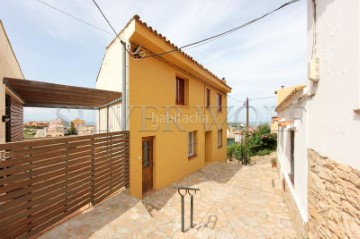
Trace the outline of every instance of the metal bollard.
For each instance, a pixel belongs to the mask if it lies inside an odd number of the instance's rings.
[[[184,211],[185,207],[184,202],[184,198],[187,193],[187,191],[185,191],[185,194],[181,194],[180,189],[178,189],[178,191],[181,196],[181,228],[183,233],[185,231],[184,226],[185,219],[184,216]]]
[[[188,189],[188,192],[190,196],[190,227],[193,228],[193,210],[194,206],[193,199],[196,194],[197,190]]]
[[[184,228],[185,220],[185,214],[184,216],[185,210],[184,199],[187,194],[191,195],[190,196],[190,227],[193,228],[193,215],[194,201],[193,197],[195,196],[197,191],[199,191],[200,190],[196,188],[182,187],[174,186],[176,187],[173,187],[177,189],[179,194],[181,197],[181,228],[182,232],[185,232],[185,226]],[[184,191],[185,189],[185,192],[182,193],[182,189]]]

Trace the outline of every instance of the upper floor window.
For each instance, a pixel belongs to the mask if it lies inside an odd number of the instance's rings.
[[[196,151],[197,139],[196,131],[192,131],[188,133],[188,157],[191,157],[196,155]]]
[[[221,94],[217,94],[217,109],[220,113],[222,110],[222,95]]]
[[[210,105],[210,89],[207,88],[206,90],[205,105],[206,109],[209,109]]]
[[[176,78],[176,104],[180,105],[184,105],[185,103],[185,80],[181,78],[177,77]]]

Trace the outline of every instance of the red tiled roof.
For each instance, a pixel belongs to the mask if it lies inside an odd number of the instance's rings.
[[[154,29],[145,22],[141,20],[139,15],[134,15],[129,21],[126,25],[121,31],[120,33],[124,31],[130,24],[134,19],[136,21],[145,27],[155,35],[160,38],[169,45],[177,52],[181,53],[184,56],[196,64],[205,71],[211,75],[216,78],[223,84],[229,88],[231,89],[231,87],[229,86],[221,79],[197,61],[194,58],[187,54],[178,47],[163,35]],[[161,51],[160,54],[162,53]]]
[[[280,102],[275,109],[276,113],[277,112],[283,108],[286,104],[289,101],[296,95],[298,95],[296,94],[300,92],[307,86],[300,86],[298,87],[297,87],[293,90],[285,97],[283,101]]]
[[[278,123],[279,126],[284,127],[293,123],[295,121],[291,120],[286,120],[288,121],[283,121]]]

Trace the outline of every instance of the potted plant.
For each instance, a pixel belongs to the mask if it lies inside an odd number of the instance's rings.
[[[272,158],[271,161],[272,168],[277,168],[277,162],[276,158]]]

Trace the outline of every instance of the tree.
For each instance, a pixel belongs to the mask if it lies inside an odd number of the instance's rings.
[[[77,130],[74,123],[72,122],[71,121],[71,125],[69,129],[67,131],[69,136],[70,135],[76,135],[77,134]]]
[[[265,151],[270,152],[276,149],[277,145],[277,139],[276,134],[272,133],[271,134],[270,127],[267,125],[260,125],[247,140],[247,144],[248,144],[251,156],[257,155],[260,153],[258,152],[263,152]]]
[[[271,133],[269,125],[260,125],[251,135],[242,139],[241,144],[235,144],[227,147],[227,157],[230,159],[235,158],[240,161],[244,164],[248,164],[250,161],[250,157],[258,155],[261,156],[269,154],[276,149],[277,145],[277,139],[276,134]]]

